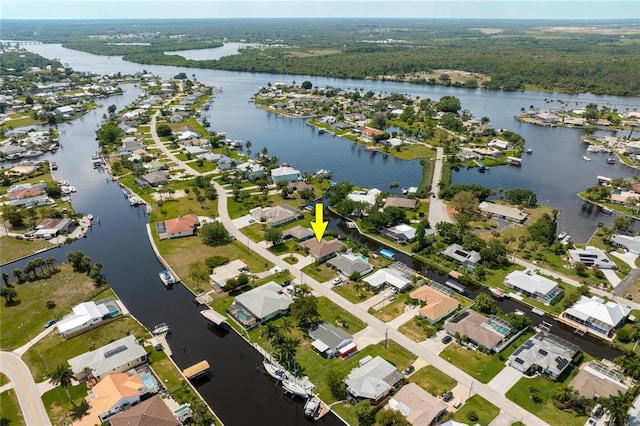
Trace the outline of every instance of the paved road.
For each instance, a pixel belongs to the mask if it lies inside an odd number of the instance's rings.
[[[0,352],[0,371],[8,377],[14,385],[23,416],[26,424],[30,425],[47,426],[51,424],[44,406],[41,399],[39,391],[27,366],[21,359],[19,355],[11,352]]]
[[[443,148],[438,147],[436,151],[436,156],[432,181],[431,190],[435,195],[435,197],[431,197],[429,203],[429,208],[428,219],[429,223],[433,228],[437,223],[444,222],[453,222],[448,214],[446,205],[439,197],[439,183],[441,178],[443,163],[444,152]]]

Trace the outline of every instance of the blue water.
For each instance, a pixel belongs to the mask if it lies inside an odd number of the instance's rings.
[[[147,389],[151,389],[155,387],[155,380],[150,376],[145,374],[140,376],[142,380],[143,383]]]

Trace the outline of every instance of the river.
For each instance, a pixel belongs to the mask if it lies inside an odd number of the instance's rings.
[[[251,140],[253,153],[266,146],[270,153],[304,171],[311,172],[321,168],[333,170],[333,180],[347,180],[366,188],[376,187],[385,190],[390,182],[398,182],[400,187],[418,186],[422,169],[417,161],[404,161],[379,154],[373,155],[346,141],[317,133],[300,119],[281,118],[258,109],[247,101],[252,94],[269,82],[311,80],[315,85],[365,89],[383,93],[398,92],[429,99],[454,94],[476,117],[489,116],[496,128],[508,128],[522,134],[535,153],[526,157],[522,168],[509,167],[495,168],[484,175],[472,170],[454,174],[454,182],[478,182],[497,188],[526,186],[536,191],[540,202],[561,210],[564,229],[577,238],[586,239],[594,229],[596,220],[608,220],[584,213],[575,193],[592,184],[599,173],[614,177],[632,175],[632,170],[621,165],[605,166],[594,160],[586,165],[580,153],[579,131],[559,128],[551,129],[520,124],[513,119],[513,114],[530,105],[544,107],[547,98],[562,99],[581,104],[592,102],[612,104],[622,110],[637,107],[640,99],[527,92],[508,93],[361,80],[343,80],[300,76],[242,73],[133,64],[116,57],[102,57],[66,49],[58,45],[27,45],[28,49],[46,57],[55,58],[77,70],[105,74],[113,72],[136,73],[145,69],[166,79],[184,71],[207,84],[223,88],[208,113],[212,128],[234,139]],[[217,336],[207,328],[192,300],[193,296],[181,285],[167,292],[156,276],[161,267],[150,248],[145,229],[147,218],[143,209],[131,208],[117,185],[109,182],[107,176],[92,169],[90,157],[97,149],[94,133],[104,111],[98,108],[70,124],[61,125],[63,148],[53,156],[59,167],[57,177],[71,182],[79,191],[72,196],[75,209],[100,218],[100,225],[94,226],[87,238],[46,253],[64,261],[68,250],[82,250],[94,260],[103,262],[107,280],[135,316],[149,328],[160,322],[168,322],[174,330],[170,340],[176,363],[183,368],[206,357],[212,365],[213,379],[200,385],[198,389],[226,424],[305,424],[301,404],[292,404],[282,396],[281,390],[255,368],[261,362],[259,357],[235,332]],[[103,105],[115,104],[119,108],[128,104],[140,93],[140,88],[125,85],[125,94],[102,100]],[[324,421],[329,424],[339,424],[336,416],[327,416]],[[4,267],[9,272],[21,263]]]

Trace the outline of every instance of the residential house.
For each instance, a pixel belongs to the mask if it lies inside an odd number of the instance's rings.
[[[100,381],[89,390],[87,400],[90,407],[87,414],[77,423],[79,426],[101,424],[112,416],[125,410],[139,403],[142,396],[146,394],[146,389],[141,377],[133,370],[133,374],[123,373],[110,374]]]
[[[192,146],[187,146],[184,148],[187,153],[195,157],[211,152],[201,146],[195,145],[190,145]]]
[[[545,123],[556,123],[560,121],[560,117],[555,114],[552,113],[547,111],[543,111],[536,114],[535,117]]]
[[[58,321],[56,325],[59,333],[66,339],[85,332],[98,326],[103,322],[118,315],[122,312],[113,298],[108,298],[97,302],[92,301],[80,303],[72,308],[73,313]]]
[[[505,278],[505,282],[508,287],[515,290],[519,293],[522,293],[529,297],[536,299],[546,304],[550,304],[556,297],[562,293],[562,288],[554,281],[539,275],[528,269],[524,271],[514,271],[508,274]]]
[[[271,177],[274,183],[283,182],[292,182],[300,180],[300,171],[288,166],[281,167],[275,168],[271,170]]]
[[[27,150],[25,147],[21,146],[14,145],[8,144],[6,144],[0,147],[0,153],[4,154],[5,156],[10,157],[14,156],[16,157],[22,155]]]
[[[144,144],[142,139],[138,139],[134,137],[129,137],[122,139],[122,152],[127,153],[132,153],[136,150],[140,149],[144,149]]]
[[[54,114],[62,117],[63,118],[67,118],[71,117],[75,114],[75,110],[72,107],[68,106],[62,106],[54,109],[53,112]]]
[[[347,387],[347,392],[356,399],[369,399],[375,402],[379,401],[388,395],[392,388],[403,379],[403,375],[390,363],[379,356],[374,357],[368,356],[359,361],[359,367],[353,369],[345,379],[345,383]]]
[[[431,324],[435,324],[442,320],[454,312],[459,306],[459,301],[449,294],[445,294],[437,289],[427,285],[423,285],[409,294],[411,298],[419,300],[424,305],[419,308],[419,315]]]
[[[300,211],[286,204],[282,204],[284,205],[264,208],[262,207],[257,207],[249,211],[250,215],[258,222],[265,223],[270,227],[276,227],[294,221],[303,215]]]
[[[191,130],[184,130],[178,137],[178,141],[182,141],[187,140],[199,138],[202,136],[200,133],[195,132]]]
[[[327,261],[327,264],[333,267],[346,277],[351,277],[354,273],[358,273],[361,277],[373,271],[373,266],[360,258],[352,254],[338,254],[337,256]]]
[[[423,389],[415,383],[411,382],[406,384],[395,394],[390,399],[388,403],[389,408],[398,411],[403,414],[410,424],[416,426],[427,426],[436,423],[447,411],[448,406],[443,400],[432,395]]]
[[[610,237],[610,241],[613,246],[624,249],[633,254],[640,255],[640,236],[631,236],[620,234],[614,234]]]
[[[441,254],[456,261],[462,265],[466,267],[470,267],[472,268],[478,265],[481,259],[481,257],[479,253],[473,250],[468,251],[464,249],[461,245],[457,244],[452,244],[445,249]]]
[[[108,421],[111,426],[182,426],[182,424],[176,417],[171,410],[159,395],[155,396],[109,418]]]
[[[318,262],[321,262],[335,256],[339,252],[344,249],[345,245],[337,239],[329,240],[322,239],[319,243],[314,237],[301,243],[300,246],[307,250],[312,257]]]
[[[147,362],[148,356],[146,350],[136,342],[136,337],[131,334],[125,337],[103,346],[95,350],[84,353],[67,361],[71,368],[76,379],[80,381],[85,381],[89,376],[93,376],[96,380],[100,380],[110,374],[123,372]]]
[[[375,204],[378,196],[382,193],[379,189],[373,188],[365,192],[359,191],[355,191],[347,195],[347,198],[353,201],[357,202],[361,202],[370,205],[370,206]]]
[[[404,291],[410,288],[412,284],[411,280],[405,277],[403,273],[395,269],[384,268],[377,271],[373,274],[362,280],[377,290],[384,285],[395,289],[400,292]]]
[[[156,229],[159,240],[177,238],[185,236],[191,236],[195,235],[196,230],[200,223],[198,216],[194,214],[189,214],[166,220],[165,221],[156,223]]]
[[[13,206],[27,208],[32,207],[36,207],[50,204],[54,204],[56,202],[45,194],[36,196],[21,198],[11,200],[7,203]]]
[[[587,266],[599,269],[616,269],[617,265],[611,260],[606,251],[592,246],[587,246],[583,249],[568,249],[571,264],[581,263]]]
[[[550,377],[556,379],[565,371],[572,361],[576,354],[580,351],[580,347],[546,331],[542,331],[529,339],[512,354],[509,358],[509,365],[519,371],[526,374],[531,375],[535,373],[540,373]]]
[[[299,242],[306,241],[314,236],[314,232],[310,228],[306,228],[298,225],[292,228],[288,229],[283,232],[283,239],[286,240],[292,238]]]
[[[135,179],[135,181],[141,188],[156,187],[159,185],[163,185],[167,184],[170,175],[168,171],[158,171],[143,175],[140,177]]]
[[[220,287],[224,287],[226,283],[229,279],[234,278],[248,271],[248,267],[243,261],[236,259],[224,265],[218,267],[214,269],[209,277],[212,285],[216,285]]]
[[[615,328],[625,321],[626,317],[630,314],[631,310],[630,306],[624,306],[612,301],[606,301],[596,296],[589,297],[581,296],[579,300],[571,307],[565,310],[558,318],[567,324],[581,331],[591,333],[599,337],[610,338],[613,336]]]
[[[486,317],[470,309],[466,309],[445,321],[444,328],[447,333],[452,336],[467,336],[469,342],[475,345],[491,351],[500,351],[506,341],[506,336],[511,332],[511,327],[509,323],[494,316]]]
[[[285,315],[293,301],[290,296],[284,293],[282,286],[272,281],[241,294],[235,297],[234,304],[228,308],[228,312],[244,327],[248,329],[281,315]]]
[[[486,214],[490,214],[494,217],[496,217],[512,221],[518,223],[523,223],[528,218],[528,214],[527,214],[516,208],[511,207],[500,204],[484,201],[478,205],[481,212]]]
[[[615,367],[609,367],[594,360],[581,366],[579,371],[575,377],[569,382],[569,386],[576,390],[583,397],[591,399],[600,398],[604,398],[615,395],[619,392],[625,394],[629,388],[623,381],[625,380],[625,375]]]
[[[365,141],[372,142],[374,141],[376,137],[381,137],[384,133],[382,130],[366,127],[361,131],[362,136]]]
[[[415,199],[406,198],[404,197],[399,197],[389,196],[385,201],[383,208],[386,208],[391,206],[411,210],[415,209],[417,202]]]
[[[508,150],[513,148],[513,146],[510,142],[499,139],[493,139],[488,143],[488,147],[496,148],[500,150]]]
[[[308,334],[312,342],[312,347],[322,355],[327,358],[332,358],[338,354],[339,350],[347,346],[353,341],[353,337],[345,331],[326,322],[322,322],[315,325],[309,330]]]
[[[217,162],[217,166],[219,170],[224,171],[232,169],[236,166],[238,161],[227,156],[223,154],[222,154],[218,157]]]
[[[265,175],[266,171],[265,167],[252,161],[248,161],[237,166],[236,169],[243,175],[245,179],[251,180],[255,180],[260,178]]]
[[[43,187],[35,186],[24,189],[7,193],[6,196],[9,201],[16,200],[34,197],[42,195],[44,191]]]
[[[416,228],[413,227],[407,224],[401,224],[385,229],[382,233],[384,236],[398,243],[402,244],[406,244],[415,241],[416,237]]]
[[[37,230],[34,235],[36,238],[40,238],[49,239],[55,237],[61,233],[70,232],[76,227],[77,223],[75,220],[65,218],[61,219],[53,218],[43,220],[39,225],[35,226]]]
[[[484,157],[481,154],[477,153],[472,150],[468,148],[462,148],[456,155],[456,157],[459,161],[464,162],[472,161],[476,160],[480,160]]]

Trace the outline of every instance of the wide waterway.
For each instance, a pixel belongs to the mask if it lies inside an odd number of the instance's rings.
[[[258,109],[246,101],[259,87],[275,81],[298,82],[308,79],[316,85],[363,89],[383,93],[399,92],[427,98],[455,95],[476,117],[489,116],[495,127],[509,128],[523,135],[535,154],[526,157],[522,168],[509,167],[495,168],[485,175],[473,170],[455,174],[454,182],[473,181],[504,189],[524,185],[538,192],[539,201],[561,209],[565,229],[575,237],[585,239],[594,230],[596,221],[609,219],[584,213],[575,193],[592,184],[599,173],[613,177],[630,175],[632,170],[620,165],[602,167],[594,160],[586,165],[580,153],[579,131],[571,129],[547,129],[518,123],[512,117],[522,106],[546,106],[545,98],[565,99],[582,104],[590,102],[609,103],[622,110],[639,105],[640,99],[524,92],[505,93],[360,80],[343,80],[298,76],[241,73],[132,64],[115,57],[108,58],[65,49],[58,45],[31,45],[26,47],[46,57],[57,58],[77,70],[99,73],[135,73],[145,69],[166,78],[185,72],[208,84],[223,88],[209,111],[209,120],[216,131],[225,131],[229,138],[251,140],[254,154],[266,145],[270,153],[308,173],[321,168],[333,170],[333,180],[349,180],[360,186],[386,189],[390,182],[398,182],[400,187],[418,186],[421,170],[418,161],[404,161],[378,154],[373,156],[353,144],[329,135],[321,135],[298,119],[281,118]],[[47,253],[63,261],[67,251],[81,249],[95,261],[102,261],[107,279],[132,312],[149,328],[160,322],[168,322],[174,331],[170,341],[177,364],[183,368],[204,358],[211,362],[213,374],[212,380],[199,386],[199,390],[226,424],[296,424],[305,422],[300,404],[292,404],[282,397],[280,389],[254,368],[261,362],[259,357],[235,332],[220,336],[209,331],[192,300],[192,295],[182,285],[166,292],[156,275],[161,266],[152,253],[145,229],[147,218],[143,209],[130,208],[119,187],[91,168],[90,157],[97,149],[94,133],[104,111],[98,108],[72,123],[63,125],[62,148],[54,157],[59,166],[57,178],[69,180],[79,191],[72,195],[75,209],[100,217],[100,225],[93,227],[87,238]],[[141,92],[138,88],[127,85],[125,95],[102,100],[103,105],[115,104],[119,109],[133,100]],[[337,417],[325,417],[327,423],[338,423]],[[7,272],[18,265],[7,265]]]

